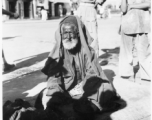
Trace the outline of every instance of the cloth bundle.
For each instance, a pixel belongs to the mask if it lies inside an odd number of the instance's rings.
[[[21,99],[17,99],[13,102],[9,101],[9,100],[4,103],[3,108],[3,120],[51,120],[49,119],[54,120],[61,120],[61,116],[50,109],[42,110],[38,110],[34,107],[31,106],[30,103]]]

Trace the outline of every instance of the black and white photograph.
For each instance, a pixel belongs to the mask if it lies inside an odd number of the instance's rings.
[[[151,120],[151,59],[151,0],[1,0],[1,24],[2,28],[1,37],[2,56],[1,63],[2,66],[1,71],[1,101],[2,108],[0,118],[2,120]]]

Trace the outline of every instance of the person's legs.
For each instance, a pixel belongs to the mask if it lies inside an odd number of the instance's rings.
[[[77,11],[77,14],[85,25],[87,29],[89,32],[90,36],[94,39],[92,43],[91,42],[91,46],[95,51],[97,55],[98,58],[99,54],[99,47],[98,40],[97,25],[97,14],[93,4],[80,4],[80,5]]]
[[[98,58],[99,54],[99,44],[98,40],[97,27],[97,21],[92,21],[94,22],[90,22],[86,23],[89,24],[86,26],[90,26],[90,29],[88,29],[89,32],[91,37],[94,39],[92,43],[91,42],[91,46],[95,51]]]
[[[5,72],[10,70],[14,68],[16,66],[13,64],[8,64],[5,58],[5,56],[3,51],[2,49],[2,54],[3,66],[3,71]]]
[[[119,62],[119,76],[127,77],[132,76],[134,75],[133,70],[133,52],[132,54],[133,50],[133,36],[125,35],[127,34],[122,33],[121,43],[120,47]]]
[[[151,54],[150,51],[150,46],[147,34],[137,34],[136,39],[136,45],[138,56],[139,63],[140,67],[140,75],[141,79],[151,80],[149,79],[151,79],[150,76],[150,69],[151,71],[150,65],[151,67],[150,62],[151,62],[150,59]]]
[[[3,64],[8,64],[5,58],[3,50],[2,49],[2,54]]]

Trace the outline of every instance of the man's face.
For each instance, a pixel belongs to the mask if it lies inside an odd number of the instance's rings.
[[[77,45],[78,43],[78,39],[76,30],[74,26],[69,24],[65,24],[63,27],[62,32],[62,40],[63,46],[65,49],[70,50],[74,49]]]

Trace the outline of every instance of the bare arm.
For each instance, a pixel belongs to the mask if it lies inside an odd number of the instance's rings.
[[[2,14],[11,16],[15,16],[14,15],[13,13],[6,10],[2,9]]]
[[[133,9],[147,9],[151,8],[151,3],[150,2],[146,2],[144,3],[140,3],[134,4],[130,4],[128,10]]]
[[[121,3],[121,11],[124,13],[126,13],[128,8],[127,3],[129,2],[126,0],[122,0]]]
[[[101,5],[101,7],[104,3],[105,2],[107,1],[105,0],[96,0],[95,5],[96,8],[98,6],[96,5]]]

